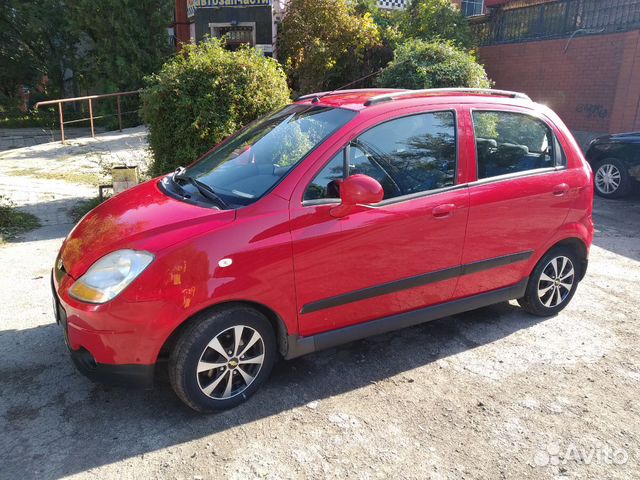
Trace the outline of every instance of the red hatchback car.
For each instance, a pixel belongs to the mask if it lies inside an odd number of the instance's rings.
[[[167,357],[170,380],[179,398],[198,411],[222,410],[243,402],[266,380],[278,356],[289,359],[321,349],[514,298],[528,313],[553,316],[568,304],[585,273],[592,236],[592,173],[569,130],[553,112],[522,94],[493,90],[456,89],[411,91],[369,89],[309,95],[239,131],[186,168],[145,183],[112,198],[85,216],[65,239],[51,276],[56,314],[76,366],[91,378],[151,386],[156,362]]]

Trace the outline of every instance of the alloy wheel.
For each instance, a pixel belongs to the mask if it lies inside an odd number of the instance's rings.
[[[242,393],[251,385],[261,369],[264,362],[265,352],[264,340],[256,330],[248,326],[237,325],[223,331],[214,337],[205,348],[200,357],[197,367],[197,379],[199,387],[204,394],[215,399],[229,399]]]
[[[607,194],[611,194],[617,191],[620,186],[622,179],[620,170],[614,165],[610,163],[605,163],[599,167],[596,173],[595,180],[596,188],[602,193]]]
[[[575,279],[575,270],[572,262],[567,256],[558,256],[549,261],[542,271],[538,284],[538,298],[543,305],[548,308],[554,308],[561,304],[569,295],[572,289]]]

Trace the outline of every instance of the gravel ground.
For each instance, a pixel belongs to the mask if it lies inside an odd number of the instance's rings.
[[[597,234],[591,255],[590,270],[569,307],[556,317],[545,319],[533,318],[507,302],[278,364],[269,383],[243,406],[221,414],[202,416],[183,407],[162,375],[154,391],[144,392],[94,385],[76,372],[66,352],[59,328],[53,323],[48,274],[68,225],[43,227],[0,249],[0,479],[102,478],[135,479],[160,478],[397,478],[638,478],[640,474],[640,408],[637,401],[640,384],[639,313],[637,295],[640,276],[640,196],[628,201],[596,201]]]

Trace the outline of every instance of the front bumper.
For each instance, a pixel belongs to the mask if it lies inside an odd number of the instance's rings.
[[[152,388],[155,364],[121,363],[103,363],[99,361],[100,357],[110,360],[115,357],[114,344],[124,339],[128,342],[131,333],[124,335],[114,332],[105,332],[93,331],[80,327],[69,321],[67,309],[73,311],[71,319],[77,317],[77,313],[68,305],[64,304],[57,292],[53,272],[52,272],[51,285],[53,300],[53,306],[57,324],[61,326],[65,342],[68,348],[73,362],[78,370],[94,382],[123,385],[144,388]],[[114,336],[117,340],[114,343]]]
[[[77,369],[87,377],[94,382],[115,385],[124,385],[137,388],[150,389],[153,387],[154,370],[154,365],[134,365],[136,364],[122,365],[98,364],[88,350],[82,349],[76,351],[70,350],[71,357]]]

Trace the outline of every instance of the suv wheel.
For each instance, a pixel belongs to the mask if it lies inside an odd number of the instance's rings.
[[[184,331],[177,342],[170,356],[169,363],[169,375],[172,386],[179,398],[195,411],[210,412],[223,410],[234,407],[248,399],[265,381],[269,376],[277,355],[275,336],[271,324],[264,315],[249,307],[234,307],[227,309],[208,313],[194,319],[193,324]]]
[[[619,198],[625,196],[629,191],[631,187],[631,179],[623,162],[616,158],[607,158],[599,162],[595,174],[595,189],[598,195],[605,198]]]
[[[531,275],[524,296],[517,301],[525,311],[538,316],[551,316],[557,314],[566,307],[576,291],[579,275],[579,261],[573,250],[565,247],[559,247],[551,250],[538,262]]]

